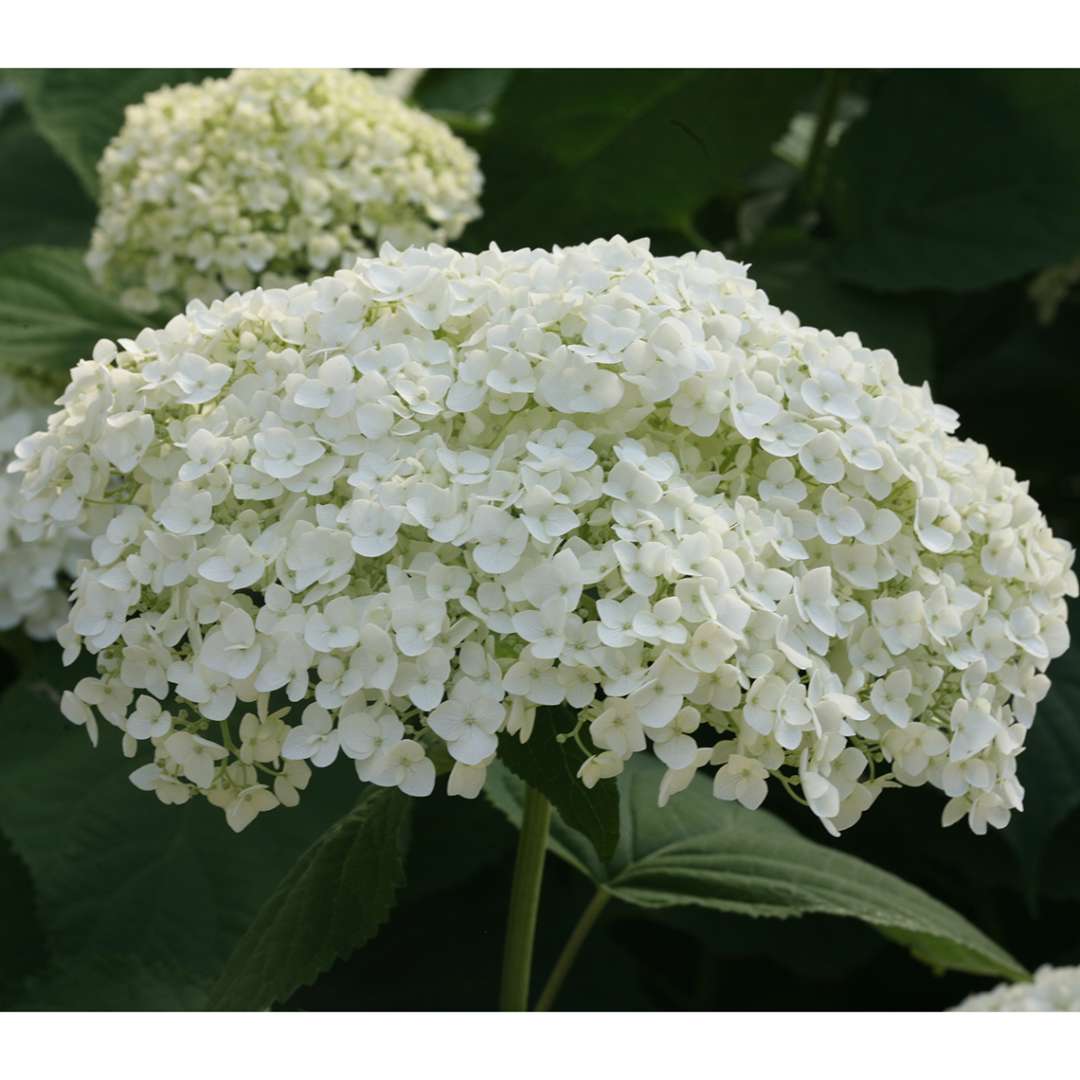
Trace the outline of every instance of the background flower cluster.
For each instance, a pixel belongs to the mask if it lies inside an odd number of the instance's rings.
[[[127,110],[123,128],[104,151],[99,165],[101,208],[86,260],[96,280],[135,310],[152,312],[196,297],[208,300],[261,283],[269,285],[291,284],[374,252],[383,241],[403,246],[452,239],[479,213],[478,198],[482,183],[476,155],[440,121],[397,100],[391,88],[361,72],[268,69],[235,72],[227,78],[161,89]]]

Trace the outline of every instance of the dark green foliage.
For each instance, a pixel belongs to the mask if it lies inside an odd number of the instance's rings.
[[[838,334],[854,329],[868,347],[889,349],[897,358],[902,376],[906,381],[917,384],[934,377],[934,343],[928,315],[916,300],[877,293],[837,279],[828,266],[828,245],[792,228],[768,231],[755,242],[744,255],[751,264],[751,275],[777,305],[796,313],[802,323],[832,330]]]
[[[48,960],[44,934],[37,911],[34,884],[26,866],[12,847],[6,836],[0,833],[0,943],[0,1009],[11,1007],[19,998],[21,989],[26,979],[44,967]]]
[[[1006,835],[1027,875],[1029,888],[1036,892],[1045,850],[1050,843],[1056,827],[1080,806],[1080,656],[1074,648],[1054,665],[1052,691],[1037,711],[1037,720],[1027,740],[1025,753],[1020,760],[1020,775],[1027,788],[1024,813],[1015,817]],[[1071,606],[1073,632],[1077,632],[1077,606],[1074,602]]]
[[[19,245],[35,244],[86,245],[96,211],[93,203],[69,168],[35,129],[22,106],[15,103],[0,112],[0,250]]]
[[[81,251],[69,248],[38,246],[8,249],[0,254],[0,368],[30,374],[63,387],[68,371],[81,359],[89,357],[97,340],[137,334],[143,324],[133,315],[120,307],[94,285],[83,263]]]
[[[428,71],[416,89],[414,97],[417,104],[445,121],[460,134],[474,136],[485,129],[491,122],[500,97],[514,74],[509,69],[449,69]]]
[[[227,73],[201,69],[127,69],[41,69],[10,71],[6,74],[22,91],[28,109],[39,132],[71,167],[91,196],[97,192],[97,163],[107,144],[122,126],[125,107],[140,101],[146,94],[163,86],[196,81]]]
[[[265,1009],[309,983],[334,962],[370,940],[387,919],[404,876],[404,851],[411,800],[397,789],[366,786],[355,808],[324,833],[298,860],[252,921],[211,993],[210,1007],[232,1010]]]
[[[750,812],[732,803],[716,804],[708,779],[701,774],[660,813],[655,798],[665,768],[655,757],[640,755],[632,759],[619,781],[622,841],[607,866],[600,863],[578,833],[557,820],[553,823],[552,849],[614,897],[643,908],[695,906],[754,917],[788,918],[809,914],[825,914],[861,920],[910,948],[917,957],[934,966],[1008,978],[1023,978],[1026,972],[1017,962],[957,914],[913,886],[858,859],[806,839],[767,811]],[[487,790],[492,801],[515,822],[520,820],[525,789],[507,771],[495,768]]]
[[[303,850],[352,803],[356,795],[356,776],[348,768],[341,784],[328,774],[294,814],[269,814],[237,837],[225,825],[222,813],[201,801],[182,807],[164,807],[126,779],[137,763],[123,759],[114,731],[102,731],[102,746],[92,751],[84,731],[73,727],[59,715],[58,694],[45,680],[63,683],[56,649],[43,650],[37,669],[10,688],[0,701],[0,724],[6,751],[0,759],[0,821],[13,849],[27,869],[36,891],[36,910],[54,963],[48,972],[36,964],[29,1002],[37,1007],[172,1008],[204,1004],[206,989],[260,907]]]
[[[865,118],[857,122],[840,146],[833,164],[830,206],[840,239],[835,265],[844,277],[870,287],[891,291],[934,288],[964,290],[986,288],[1075,257],[1080,248],[1080,216],[1076,212],[1080,173],[1080,149],[1075,120],[1080,102],[1080,82],[1075,71],[1004,71],[984,72],[896,71],[884,75]]]
[[[467,247],[495,242],[502,248],[580,243],[619,232],[630,238],[658,229],[682,234],[685,248],[700,246],[693,241],[695,213],[718,196],[736,199],[749,173],[768,159],[770,144],[782,134],[798,100],[815,86],[810,72],[585,70],[516,72],[498,102],[495,122],[483,138],[484,215],[469,232]]]

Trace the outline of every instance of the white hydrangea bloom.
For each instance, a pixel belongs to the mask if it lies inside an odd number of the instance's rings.
[[[197,297],[207,301],[256,286],[287,286],[373,253],[385,241],[401,246],[453,240],[478,213],[482,178],[475,153],[437,119],[398,100],[401,87],[356,71],[284,70],[239,70],[224,78],[160,89],[127,110],[124,126],[99,161],[100,212],[86,261],[96,280],[139,312]]]
[[[0,475],[0,630],[9,630],[21,625],[30,637],[40,640],[51,639],[67,617],[66,585],[60,585],[64,576],[73,577],[78,559],[85,554],[85,541],[59,526],[48,540],[35,539],[24,543],[16,516],[16,504],[19,494],[19,478],[4,472]],[[5,467],[13,458],[14,449],[18,442],[37,428],[43,427],[56,395],[45,383],[0,372],[0,467]]]
[[[987,992],[972,995],[951,1011],[996,1012],[1080,1012],[1080,967],[1059,967],[1043,966],[1037,970],[1032,981],[1020,983],[1004,983]]]
[[[95,539],[62,640],[71,659],[84,647],[98,656],[99,677],[76,685],[70,718],[89,727],[90,709],[125,731],[128,752],[149,740],[155,759],[135,780],[172,803],[202,791],[239,827],[276,801],[292,804],[315,769],[345,755],[363,779],[424,795],[436,779],[426,748],[443,743],[455,764],[449,790],[475,797],[503,731],[524,740],[572,710],[598,750],[580,770],[587,786],[617,775],[632,754],[652,750],[668,767],[658,798],[666,803],[701,769],[716,765],[715,796],[755,808],[778,786],[803,801],[831,833],[852,825],[887,786],[932,784],[948,797],[943,821],[1002,827],[1023,802],[1015,761],[1049,683],[1044,670],[1068,646],[1064,597],[1078,592],[1071,547],[1052,535],[1025,485],[978,444],[953,437],[957,416],[901,380],[892,354],[807,326],[771,305],[740,265],[711,252],[664,259],[620,238],[567,249],[462,254],[437,246],[382,253],[308,284],[192,304],[164,328],[97,349],[74,369],[59,412],[17,448],[28,519],[44,530],[76,519]]]

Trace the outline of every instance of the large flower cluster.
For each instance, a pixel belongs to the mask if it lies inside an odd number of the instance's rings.
[[[996,1012],[1080,1012],[1080,967],[1057,967],[1043,966],[1037,970],[1031,983],[1002,984],[990,991],[970,996],[953,1011]]]
[[[155,759],[132,778],[170,802],[205,792],[239,828],[261,809],[294,801],[309,772],[346,754],[362,779],[424,795],[436,779],[429,749],[443,743],[454,762],[448,790],[475,796],[504,733],[524,739],[541,723],[593,744],[580,776],[588,786],[618,774],[631,755],[649,748],[667,765],[659,801],[687,786],[697,770],[715,765],[715,795],[757,808],[771,786],[788,790],[834,832],[853,824],[886,786],[933,784],[949,797],[943,820],[1001,827],[1023,800],[1014,765],[1048,682],[1044,669],[1067,645],[1064,596],[1077,593],[1070,546],[1053,537],[1025,485],[977,444],[952,437],[956,415],[901,379],[892,354],[807,326],[770,304],[743,267],[715,252],[655,258],[644,241],[611,240],[566,249],[462,254],[443,248],[392,250],[291,290],[258,290],[203,306],[117,346],[103,341],[74,371],[59,413],[18,448],[28,516],[39,522],[79,520],[95,538],[62,639],[72,656],[82,645],[98,656],[99,677],[82,680],[63,702],[68,718],[92,728],[98,714],[122,729],[129,752],[149,740]]]
[[[47,541],[35,536],[31,542],[24,541],[16,515],[20,478],[0,472],[0,630],[9,630],[21,625],[29,636],[42,640],[51,638],[67,617],[66,586],[60,584],[65,576],[73,576],[78,557],[86,553],[84,542],[66,530],[56,528]],[[0,469],[9,463],[18,442],[37,428],[43,427],[55,395],[47,385],[3,372],[0,376]]]
[[[149,311],[197,297],[207,301],[256,286],[289,285],[373,252],[385,241],[400,245],[454,239],[479,212],[477,201],[482,182],[475,154],[440,121],[397,100],[390,90],[363,73],[337,70],[240,70],[225,78],[161,89],[127,110],[124,127],[107,148],[99,164],[101,210],[86,261],[95,277],[134,310]]]

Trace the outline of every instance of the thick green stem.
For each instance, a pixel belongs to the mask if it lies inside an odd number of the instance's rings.
[[[543,794],[527,786],[523,818],[519,839],[510,898],[499,1007],[504,1011],[527,1011],[534,941],[551,810],[550,804]]]
[[[536,1005],[536,1011],[549,1011],[586,938],[610,898],[610,894],[598,888],[583,912],[565,944]]]

